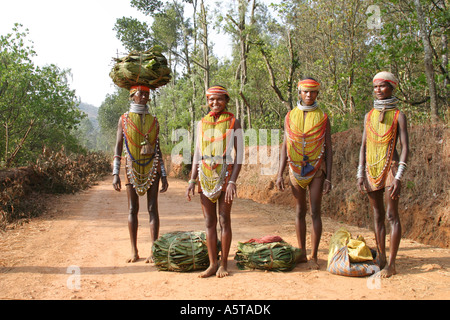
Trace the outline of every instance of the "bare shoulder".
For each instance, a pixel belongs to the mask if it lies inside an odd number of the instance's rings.
[[[400,125],[405,126],[406,126],[407,120],[407,118],[405,114],[401,111],[399,113],[398,121]]]
[[[118,122],[117,126],[117,130],[121,132],[123,131],[123,116],[120,116]]]
[[[399,110],[399,119],[401,119],[405,121],[406,121],[407,118],[406,117],[405,113],[403,111]]]

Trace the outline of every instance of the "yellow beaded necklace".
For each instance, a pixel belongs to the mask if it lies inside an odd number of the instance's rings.
[[[201,128],[201,146],[202,160],[199,166],[199,179],[203,194],[209,198],[212,202],[216,202],[222,190],[222,186],[225,180],[227,173],[227,165],[225,162],[225,158],[229,149],[233,144],[233,133],[234,125],[236,120],[233,114],[228,112],[222,112],[218,118],[214,117],[213,115],[209,114],[202,119]]]
[[[372,187],[376,190],[383,187],[389,170],[394,152],[396,136],[397,136],[397,126],[399,113],[400,113],[398,109],[394,109],[382,111],[373,108],[368,114],[366,122],[366,169],[368,180]],[[379,119],[382,112],[384,113],[384,118],[382,122]]]
[[[306,113],[306,117],[304,117],[304,111],[296,108],[289,112],[286,118],[285,127],[286,131],[287,153],[291,172],[294,176],[297,182],[302,188],[306,188],[319,168],[323,160],[323,156],[325,149],[325,135],[328,116],[321,110],[317,108]]]
[[[159,161],[157,140],[159,131],[159,125],[156,118],[149,114],[142,115],[132,112],[126,112],[122,117],[122,126],[124,135],[124,139],[126,159],[126,173],[130,182],[135,188],[137,194],[141,196],[145,194],[154,181],[157,170],[157,166]],[[144,146],[151,152],[143,155],[141,151]]]

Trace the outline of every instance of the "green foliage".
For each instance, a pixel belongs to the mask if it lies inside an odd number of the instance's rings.
[[[77,102],[74,91],[69,88],[67,79],[70,70],[62,70],[54,65],[48,65],[41,67],[35,66],[31,58],[36,55],[31,42],[27,40],[28,30],[21,31],[21,25],[16,24],[11,33],[0,37],[0,135],[4,138],[0,139],[0,160],[2,166],[22,165],[36,158],[44,146],[53,147],[64,145],[70,150],[74,150],[79,147],[78,142],[71,134],[71,130],[78,124],[83,117],[80,111],[76,107]]]
[[[117,134],[117,129],[120,117],[124,113],[128,110],[129,106],[129,94],[127,90],[118,88],[116,92],[112,94],[108,95],[102,104],[99,108],[98,113],[98,120],[99,124],[102,134],[105,139],[105,150],[113,152]]]
[[[285,0],[276,5],[265,6],[265,1],[256,0],[254,8],[253,1],[238,0],[232,3],[225,2],[219,13],[204,1],[165,2],[149,0],[132,0],[132,5],[145,14],[152,17],[152,23],[136,21],[129,25],[122,24],[118,37],[127,32],[131,40],[122,42],[131,49],[145,48],[143,38],[163,46],[174,75],[172,82],[158,91],[154,96],[151,106],[161,125],[161,147],[170,150],[172,130],[182,128],[192,130],[194,122],[199,120],[208,110],[205,104],[205,92],[206,74],[211,85],[220,84],[226,86],[232,96],[227,109],[237,115],[245,129],[283,129],[285,114],[295,106],[298,98],[296,82],[305,77],[312,76],[321,82],[322,86],[318,101],[330,117],[333,133],[361,126],[364,116],[373,106],[372,77],[381,70],[391,71],[398,76],[400,83],[396,95],[402,102],[400,107],[407,115],[409,123],[425,123],[430,121],[429,91],[423,63],[424,51],[420,35],[414,3],[410,1],[386,1],[376,0],[369,3],[360,0],[312,1]],[[448,116],[449,84],[447,39],[450,25],[448,4],[444,2],[432,2],[422,1],[431,44],[434,51],[435,83],[437,87],[441,117]],[[212,28],[231,37],[233,48],[231,56],[221,60],[212,54],[213,42],[203,43]],[[196,10],[190,18],[186,16],[184,5],[197,10],[204,5],[206,12],[205,17]],[[381,24],[373,26],[369,22],[379,18]]]
[[[370,48],[363,65],[367,69],[377,71],[384,69],[391,71],[399,77],[399,85],[396,96],[403,101],[402,108],[407,114],[411,123],[425,123],[430,122],[429,89],[425,73],[424,52],[416,10],[413,3],[395,1],[387,3],[380,1],[374,1],[381,9],[383,25],[379,30],[373,30],[371,35]],[[443,23],[442,17],[448,15],[448,9],[440,8],[436,5],[425,4],[428,24],[427,26],[430,30],[429,39],[435,54],[435,81],[441,106],[440,112],[442,116],[447,112],[449,103],[448,90],[445,84],[448,80],[448,66],[441,67],[442,57],[448,55],[447,49],[442,47],[442,34],[447,34],[450,26],[449,22]]]
[[[117,31],[117,37],[128,50],[131,51],[135,50],[140,51],[144,51],[148,48],[152,46],[151,36],[148,30],[149,28],[145,22],[141,22],[134,18],[130,17],[123,17],[116,20],[116,23],[113,30]]]
[[[150,15],[160,11],[161,7],[163,6],[163,2],[158,0],[131,0],[131,6],[136,8],[140,11],[147,15]]]
[[[26,219],[40,215],[46,210],[45,203],[42,199],[46,194],[74,193],[87,188],[92,185],[101,177],[110,172],[111,168],[109,160],[101,153],[90,152],[86,154],[74,154],[66,152],[63,147],[60,151],[56,152],[47,149],[39,156],[35,162],[24,168],[7,170],[0,170],[0,230],[3,230],[8,224],[21,219]]]

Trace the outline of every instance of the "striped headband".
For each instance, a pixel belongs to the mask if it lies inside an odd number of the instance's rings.
[[[380,81],[384,81],[389,83],[394,87],[392,88],[396,89],[398,85],[398,81],[395,76],[391,73],[390,72],[382,71],[375,75],[375,76],[373,79],[373,83]]]
[[[319,91],[320,89],[320,83],[315,80],[311,79],[305,79],[298,82],[298,89],[300,89],[302,91]]]
[[[221,94],[225,95],[229,97],[229,94],[227,90],[222,86],[214,86],[212,87],[211,87],[206,91],[206,95],[207,97],[214,94],[221,95]]]
[[[138,91],[141,91],[150,92],[150,88],[142,85],[138,85],[136,86],[132,86],[130,90],[130,95],[132,95]]]

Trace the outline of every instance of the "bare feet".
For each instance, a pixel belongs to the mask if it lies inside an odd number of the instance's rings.
[[[297,263],[304,263],[308,262],[308,260],[306,254],[307,253],[302,253],[297,259]]]
[[[383,268],[387,267],[387,262],[386,255],[384,254],[379,254],[379,265],[380,269],[385,269]]]
[[[216,273],[218,269],[218,262],[217,262],[214,264],[209,266],[206,270],[201,273],[200,273],[199,277],[202,278],[206,278],[211,276],[215,274],[217,274]]]
[[[320,268],[316,258],[312,258],[308,259],[305,252],[297,258],[297,263],[307,263],[309,269],[314,270],[319,270]]]
[[[139,257],[139,255],[137,254],[133,254],[133,255],[125,261],[128,263],[134,263],[134,262],[138,261]]]
[[[146,263],[154,263],[154,260],[151,254],[149,257],[148,256],[145,262]]]
[[[309,269],[314,270],[318,270],[320,269],[319,265],[317,261],[317,258],[310,258],[310,260],[308,260],[308,265]]]
[[[391,276],[396,274],[396,271],[395,266],[386,266],[386,267],[374,275],[374,277],[379,278],[387,278],[391,277]]]
[[[225,267],[221,266],[217,269],[216,275],[218,278],[222,278],[228,276],[229,274]]]

